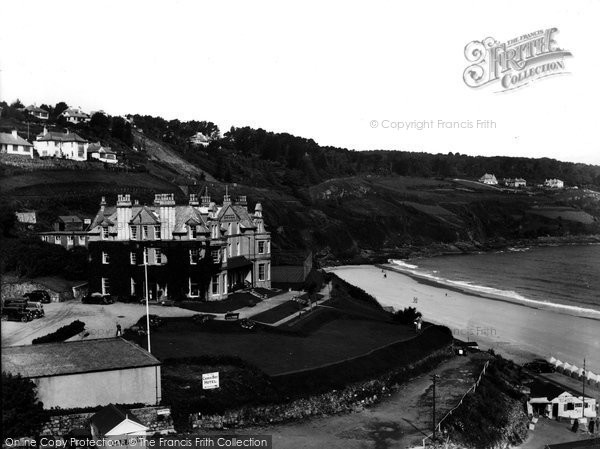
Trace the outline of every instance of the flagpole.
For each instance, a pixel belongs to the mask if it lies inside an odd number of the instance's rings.
[[[147,334],[147,348],[148,352],[151,352],[150,329],[149,308],[149,292],[148,279],[147,262],[148,264],[147,254],[144,254],[144,264],[145,274],[146,296],[146,312]]]

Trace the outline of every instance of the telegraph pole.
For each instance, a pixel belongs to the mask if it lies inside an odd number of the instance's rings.
[[[433,397],[432,417],[433,419],[433,433],[432,440],[435,441],[436,437],[436,379],[440,377],[434,373],[431,377],[433,382],[433,391],[432,389]]]
[[[585,398],[585,390],[586,370],[586,361],[584,357],[583,364],[582,387],[582,417],[585,418],[585,405],[586,407]]]

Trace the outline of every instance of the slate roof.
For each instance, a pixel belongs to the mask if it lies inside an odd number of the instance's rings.
[[[29,106],[25,108],[28,112],[32,112],[49,114],[49,112],[42,108],[32,105]]]
[[[175,226],[173,232],[176,233],[188,233],[187,226],[189,224],[197,226],[197,232],[206,233],[210,232],[206,226],[206,222],[201,212],[197,210],[192,206],[181,205],[179,206],[175,206]]]
[[[60,216],[58,217],[62,222],[67,223],[82,223],[82,221],[78,216],[72,215],[66,215],[64,216]]]
[[[545,397],[550,401],[566,391],[565,389],[549,383],[545,382],[536,382],[531,385],[531,389],[530,398],[536,398]]]
[[[145,427],[143,423],[129,410],[120,406],[112,404],[109,404],[100,410],[90,418],[90,423],[96,427],[101,435],[103,436],[126,419],[128,419]]]
[[[142,348],[131,342],[120,338],[99,339],[7,347],[3,347],[1,358],[3,371],[29,378],[44,377],[91,372],[107,371],[160,365],[160,361]]]
[[[42,133],[37,136],[37,141],[49,141],[72,142],[76,142],[87,143],[88,141],[83,138],[76,133],[72,132],[66,133],[53,131],[49,131],[45,134]]]
[[[16,137],[11,133],[0,133],[0,144],[15,145],[19,145],[31,147],[34,146],[26,140],[21,137],[17,135]]]
[[[90,117],[85,113],[77,109],[73,108],[69,108],[62,112],[61,115],[72,117],[85,118]]]

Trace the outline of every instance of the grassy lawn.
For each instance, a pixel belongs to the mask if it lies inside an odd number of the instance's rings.
[[[220,301],[199,302],[195,301],[185,301],[177,304],[179,307],[204,313],[225,313],[246,307],[255,305],[262,300],[248,293],[234,293],[224,300]]]
[[[410,338],[415,335],[412,327],[361,319],[357,319],[341,316],[336,316],[331,319],[322,320],[318,328],[312,329],[310,334],[259,328],[250,331],[243,329],[235,322],[209,322],[199,326],[188,318],[166,320],[166,324],[152,334],[152,353],[160,359],[224,355],[238,357],[271,375],[318,366],[357,356],[393,342]],[[133,339],[143,346],[145,342],[144,337],[133,336]]]
[[[282,319],[294,314],[297,314],[301,305],[295,301],[290,300],[262,313],[252,316],[252,320],[263,323],[272,324]]]

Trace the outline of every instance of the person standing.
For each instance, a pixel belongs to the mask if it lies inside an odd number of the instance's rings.
[[[118,323],[117,322],[116,329],[117,329],[116,332],[116,336],[119,337],[120,337],[122,333],[122,329],[120,324]]]

